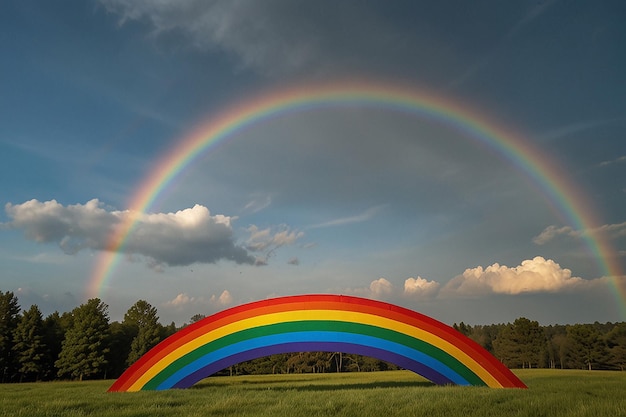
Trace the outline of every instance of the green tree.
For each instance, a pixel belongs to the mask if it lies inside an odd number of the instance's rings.
[[[564,369],[566,364],[566,357],[569,343],[567,339],[566,326],[562,325],[550,325],[543,328],[546,338],[546,347],[543,360],[543,366],[550,368],[557,368]]]
[[[81,380],[100,374],[104,374],[108,349],[107,343],[109,339],[108,306],[99,299],[94,298],[74,309],[71,314],[72,322],[66,333],[58,359],[55,363],[59,376],[67,376]]]
[[[313,367],[318,360],[314,357],[312,352],[298,352],[293,354],[288,358],[287,363],[288,369],[291,369],[293,373],[305,373],[313,371]]]
[[[44,336],[44,343],[47,349],[47,354],[45,360],[45,371],[41,378],[50,379],[56,377],[58,369],[55,366],[55,362],[59,357],[66,331],[69,327],[69,313],[64,313],[62,317],[58,312],[55,311],[49,315],[43,320]]]
[[[537,367],[541,360],[543,352],[545,348],[545,336],[543,330],[539,325],[537,321],[532,321],[523,317],[515,320],[514,323],[502,328],[499,334],[493,342],[494,352],[502,362],[511,367]]]
[[[275,354],[240,363],[238,367],[237,366],[239,372],[245,374],[259,375],[260,374],[270,374],[283,373],[287,371],[286,366],[286,362],[290,355],[288,354]]]
[[[13,292],[0,292],[0,366],[1,382],[9,382],[14,379],[18,368],[18,364],[16,360],[14,352],[12,348],[14,333],[20,319],[20,306],[17,298]]]
[[[194,314],[190,319],[190,324],[192,324],[202,320],[207,317],[205,316],[207,315],[199,314]]]
[[[499,332],[505,325],[501,324],[495,324],[493,325],[476,325],[471,327],[470,333],[468,336],[477,343],[491,353],[493,353],[493,342],[497,336]]]
[[[130,351],[127,360],[127,364],[130,365],[136,361],[153,347],[161,340],[162,328],[158,321],[157,309],[144,300],[139,300],[130,308],[124,316],[123,325],[128,326],[135,331],[135,335],[131,343]]]
[[[458,325],[455,323],[453,324],[453,328],[458,331],[462,334],[466,336],[470,335],[472,331],[472,327],[470,325],[466,325],[462,320]]]
[[[168,337],[172,335],[178,331],[175,322],[171,322],[170,324],[166,326],[162,326],[161,331],[161,340],[163,340]]]
[[[127,361],[130,351],[132,342],[137,334],[137,330],[123,324],[117,321],[111,323],[109,327],[110,339],[109,346],[110,350],[107,356],[107,376],[113,378],[119,377],[127,367]]]
[[[609,363],[616,368],[623,371],[626,367],[626,321],[615,325],[613,329],[606,334],[606,341],[609,352]]]
[[[45,366],[47,351],[44,339],[44,331],[42,314],[37,305],[32,305],[30,309],[24,312],[14,332],[14,342],[13,349],[19,367],[20,381],[26,379],[27,381],[40,380],[45,371]]]
[[[590,370],[595,366],[599,365],[603,357],[606,357],[605,345],[600,333],[592,324],[576,324],[567,327],[567,336],[570,343],[570,356],[574,366],[579,368],[586,367]]]

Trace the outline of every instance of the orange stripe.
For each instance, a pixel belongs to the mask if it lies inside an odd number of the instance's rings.
[[[116,391],[127,391],[138,379],[158,362],[182,346],[207,333],[235,322],[267,314],[303,310],[327,310],[352,311],[376,315],[407,324],[432,334],[454,345],[479,364],[503,386],[519,386],[520,381],[512,372],[476,343],[450,327],[427,316],[405,308],[382,302],[350,296],[332,295],[303,295],[264,300],[242,305],[219,312],[181,330],[155,347],[126,371],[109,390]]]

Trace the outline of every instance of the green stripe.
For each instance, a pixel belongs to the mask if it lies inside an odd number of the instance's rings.
[[[460,375],[473,385],[487,385],[474,372],[457,359],[446,352],[424,341],[396,331],[371,325],[351,322],[324,320],[305,320],[279,323],[254,327],[236,332],[217,339],[194,350],[180,357],[164,369],[142,387],[143,390],[153,390],[175,372],[205,355],[233,344],[258,337],[294,332],[315,331],[331,331],[343,333],[352,333],[375,337],[404,345],[425,354],[438,360]]]

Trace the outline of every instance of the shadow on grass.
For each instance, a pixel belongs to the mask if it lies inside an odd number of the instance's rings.
[[[296,382],[292,380],[277,380],[270,382],[253,382],[247,381],[239,386],[251,385],[245,389],[256,391],[290,391],[313,392],[318,392],[342,390],[360,390],[382,388],[396,388],[419,387],[433,387],[437,385],[428,381],[380,381],[357,383],[340,383],[342,382],[323,384],[300,384],[301,380]],[[289,385],[284,384],[289,383]]]
[[[275,388],[271,387],[269,389],[276,389],[300,391],[332,391],[346,389],[350,390],[355,389],[359,390],[362,389],[390,388],[422,387],[437,386],[429,381],[380,381],[378,382],[343,384],[339,383],[335,384],[311,384],[302,386],[284,387]]]

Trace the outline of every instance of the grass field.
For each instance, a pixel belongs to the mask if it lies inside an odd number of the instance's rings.
[[[408,371],[364,373],[280,375],[225,377],[210,378],[190,389],[153,392],[123,393],[105,393],[112,381],[62,382],[0,385],[0,416],[103,416],[110,417],[133,416],[253,416],[427,416],[431,417],[468,416],[626,416],[626,372],[530,370],[520,370],[515,372],[528,386],[529,390],[442,386],[435,386]]]

